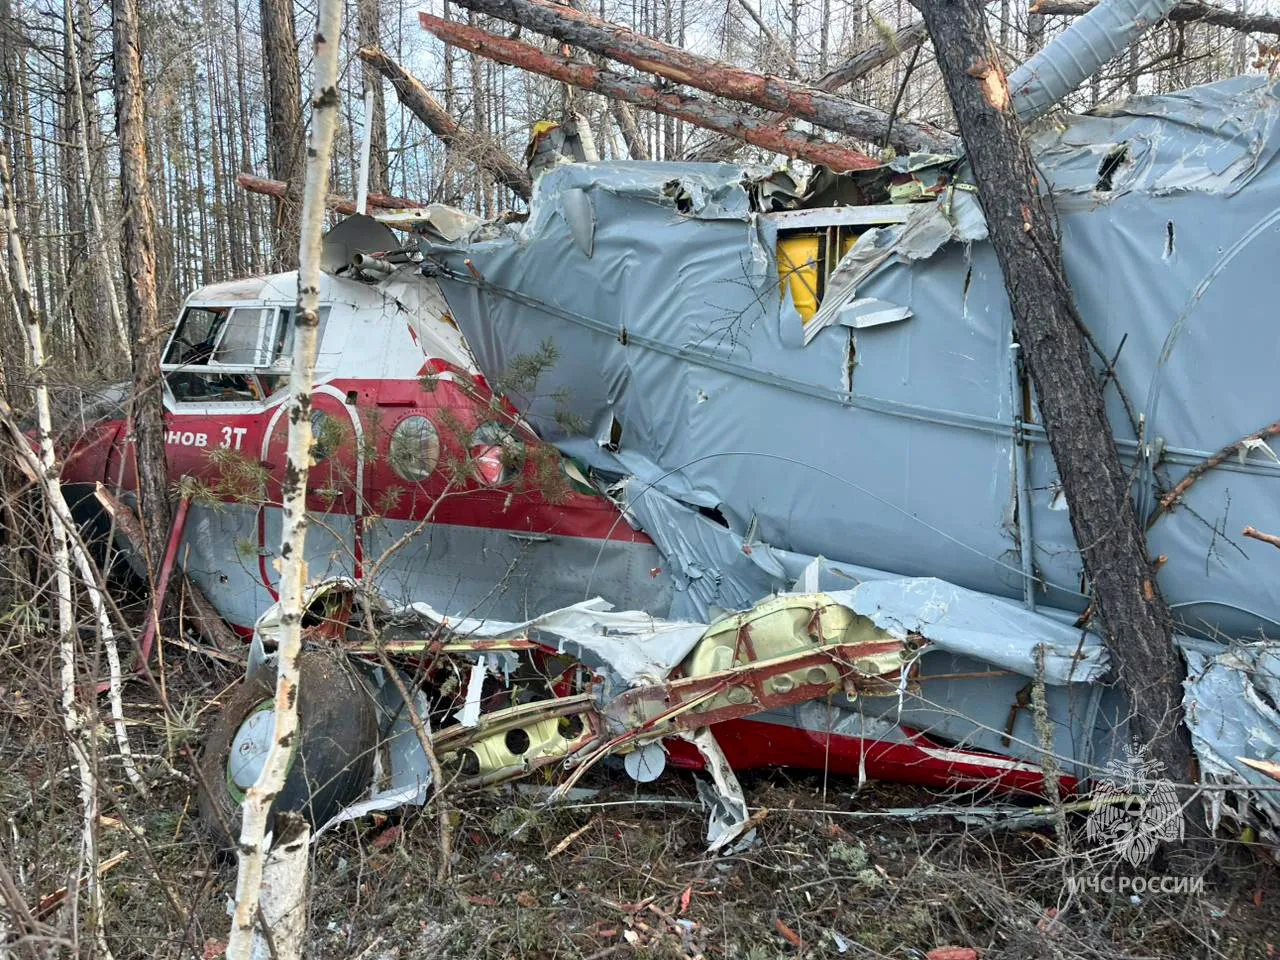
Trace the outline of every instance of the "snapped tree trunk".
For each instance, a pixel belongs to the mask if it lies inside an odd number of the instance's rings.
[[[491,59],[559,80],[602,95],[634,103],[649,110],[740,139],[764,149],[843,171],[876,167],[879,161],[849,147],[797,132],[781,130],[759,119],[725,109],[708,100],[599,68],[593,64],[548,53],[537,47],[490,34],[482,30],[420,13],[419,18],[425,28],[447,42]]]
[[[236,182],[243,189],[249,192],[277,198],[283,197],[289,187],[283,182],[242,173],[237,175]],[[420,208],[424,204],[405,198],[372,193],[366,197],[368,207],[373,209],[398,210]],[[346,216],[354,215],[357,211],[356,202],[350,198],[336,194],[329,194],[324,201],[328,208]]]
[[[301,215],[300,196],[304,171],[304,130],[301,106],[301,84],[293,0],[260,0],[262,50],[267,96],[267,144],[268,169],[272,177],[289,185],[286,196],[277,200],[274,219],[273,258],[278,270],[296,269]]]
[[[892,122],[886,112],[795,81],[753,72],[667,44],[585,12],[544,0],[454,0],[459,5],[512,22],[668,80],[807,121],[850,137],[877,142],[888,139],[897,149],[939,152],[956,148],[954,137],[930,125],[900,118]]]
[[[321,0],[315,37],[312,121],[301,222],[294,345],[286,405],[289,423],[282,497],[282,528],[279,593],[281,614],[272,741],[257,782],[246,791],[242,815],[234,914],[226,952],[227,960],[248,960],[252,953],[264,871],[264,838],[273,801],[285,782],[294,740],[298,734],[297,704],[302,617],[305,603],[307,572],[304,552],[307,527],[306,501],[312,442],[311,398],[318,339],[321,242],[338,109],[338,60],[343,0]],[[283,873],[307,869],[305,831],[300,841],[296,829],[283,828],[275,834],[285,843]],[[292,911],[302,925],[275,928],[290,941],[276,944],[271,956],[300,956],[306,909]],[[276,894],[293,897],[301,887],[278,872],[273,879]],[[289,857],[290,844],[301,847],[301,854]]]
[[[448,146],[467,156],[523,199],[527,200],[531,192],[531,181],[528,172],[508,155],[488,136],[461,126],[427,90],[424,85],[404,69],[402,65],[376,46],[363,46],[358,52],[361,59],[391,82],[402,104]]]
[[[148,570],[157,571],[167,543],[170,519],[163,397],[160,366],[164,330],[159,319],[156,288],[156,261],[154,245],[154,218],[148,186],[144,81],[142,70],[138,0],[112,0],[114,94],[120,155],[120,190],[123,213],[122,250],[129,331],[133,354],[133,392],[131,402],[131,418],[138,478],[138,492],[145,533]]]
[[[1101,380],[1092,367],[1076,310],[1064,273],[1055,223],[1011,105],[1007,83],[985,21],[981,0],[912,0],[925,17],[964,143],[1009,296],[1016,335],[1036,390],[1040,412],[1067,501],[1073,530],[1102,620],[1104,641],[1131,703],[1130,732],[1149,747],[1150,756],[1164,764],[1166,777],[1184,783],[1194,780],[1190,738],[1181,721],[1184,667],[1173,643],[1171,614],[1158,586],[1141,527],[1130,498],[1130,479],[1121,463],[1105,408]]]

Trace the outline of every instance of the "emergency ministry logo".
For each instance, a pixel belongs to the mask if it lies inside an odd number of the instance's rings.
[[[1092,796],[1093,808],[1086,822],[1086,836],[1090,842],[1109,846],[1131,864],[1137,865],[1149,859],[1161,841],[1182,839],[1184,826],[1180,805],[1173,783],[1160,777],[1163,764],[1146,756],[1141,745],[1135,742],[1125,747],[1125,757],[1112,759]]]

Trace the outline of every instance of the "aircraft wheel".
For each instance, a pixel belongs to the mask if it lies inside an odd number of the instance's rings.
[[[346,805],[358,799],[369,786],[378,738],[377,709],[360,675],[342,655],[323,651],[304,651],[300,658],[297,745],[291,756],[284,786],[272,805],[271,813],[300,812],[313,825],[323,824]],[[200,762],[199,807],[201,818],[220,846],[233,849],[238,843],[244,791],[254,783],[264,764],[274,724],[274,683],[263,678],[247,679],[230,695],[205,742]]]

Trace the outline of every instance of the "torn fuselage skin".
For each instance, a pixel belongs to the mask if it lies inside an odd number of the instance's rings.
[[[429,785],[428,765],[403,715],[409,710],[386,676],[383,654],[400,670],[453,791],[491,787],[543,770],[552,771],[556,798],[572,789],[581,776],[604,758],[642,752],[649,775],[656,775],[670,758],[675,767],[710,769],[721,794],[734,795],[733,766],[716,735],[732,723],[807,705],[841,703],[840,711],[885,712],[875,703],[922,699],[921,664],[931,645],[923,634],[878,624],[841,599],[820,592],[775,597],[708,626],[683,631],[668,653],[679,661],[661,677],[638,676],[629,664],[611,664],[593,643],[592,633],[606,629],[603,622],[522,624],[490,631],[490,636],[468,636],[423,608],[392,608],[351,580],[337,580],[316,586],[311,595],[306,644],[344,651],[360,670],[382,712],[380,758],[368,796],[350,798],[352,804],[366,805],[380,797],[424,799]],[[986,753],[952,746],[905,727],[897,738],[917,752],[924,780],[931,762],[937,783],[960,782],[954,771],[968,763],[974,782],[1000,780],[1019,766]],[[278,620],[275,607],[259,622],[252,648],[250,677],[271,671]],[[722,824],[708,840],[722,845],[737,834]],[[641,646],[668,626],[655,620],[652,634],[635,635]],[[479,686],[468,681],[478,669],[484,678]],[[590,667],[581,659],[594,649]],[[468,715],[469,699],[479,707]]]

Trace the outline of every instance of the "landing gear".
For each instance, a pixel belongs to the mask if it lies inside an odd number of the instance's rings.
[[[284,785],[272,806],[272,812],[299,812],[314,825],[321,825],[369,788],[378,741],[377,709],[364,680],[344,654],[325,651],[306,651],[301,655],[298,709],[298,732]],[[229,696],[206,741],[200,764],[199,807],[201,817],[220,846],[233,849],[238,843],[244,792],[255,782],[265,762],[274,726],[274,685],[260,673],[246,678]]]

